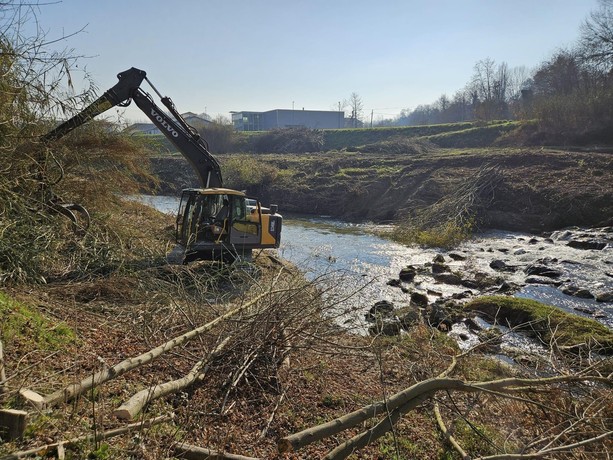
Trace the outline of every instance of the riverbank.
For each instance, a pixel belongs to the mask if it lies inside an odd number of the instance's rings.
[[[518,231],[538,232],[554,230],[569,226],[604,226],[613,224],[613,153],[582,152],[540,148],[490,148],[475,149],[433,149],[417,153],[399,154],[348,152],[331,152],[311,154],[241,155],[219,155],[229,187],[246,190],[264,203],[278,203],[280,211],[333,216],[356,221],[397,222],[409,220],[419,211],[431,207],[445,197],[451,196],[472,180],[485,166],[496,175],[491,188],[485,191],[474,210],[481,229],[493,228]],[[197,185],[188,165],[179,155],[154,158],[154,169],[164,181],[162,192],[175,192],[182,187]],[[248,171],[235,170],[241,165],[248,164]]]
[[[29,420],[24,440],[0,443],[0,455],[122,427],[127,423],[113,412],[139,391],[152,392],[155,385],[181,379],[203,359],[207,369],[191,387],[149,402],[134,420],[142,421],[173,412],[174,416],[155,428],[96,442],[83,442],[65,447],[79,457],[156,459],[174,457],[177,442],[259,458],[320,458],[342,439],[339,435],[311,444],[292,454],[279,454],[277,444],[282,438],[313,425],[339,417],[445,372],[454,382],[494,380],[507,377],[538,378],[537,363],[511,367],[476,350],[463,353],[448,335],[423,324],[415,324],[399,337],[368,337],[338,327],[338,320],[352,309],[351,298],[361,296],[359,289],[350,297],[334,290],[337,280],[332,272],[308,280],[268,251],[256,258],[256,267],[226,266],[205,262],[172,267],[157,263],[164,245],[154,244],[148,261],[110,272],[100,272],[82,280],[51,280],[46,284],[4,286],[1,300],[3,313],[2,334],[7,381],[1,398],[3,408],[28,412]],[[577,385],[562,391],[539,392],[537,405],[559,408],[546,422],[513,399],[474,396],[469,393],[438,393],[436,398],[420,399],[415,409],[401,416],[394,431],[359,451],[366,458],[454,458],[453,448],[445,442],[433,420],[436,401],[443,420],[454,429],[454,438],[475,456],[515,451],[532,442],[536,429],[553,430],[562,423],[562,415],[581,405],[581,419],[595,423],[611,414],[590,409],[613,406],[606,388]],[[65,403],[61,400],[43,410],[33,410],[18,394],[24,388],[46,396],[139,355],[249,304],[254,306],[219,322],[218,326],[151,362],[99,384]],[[160,230],[166,232],[172,217],[154,214],[134,203],[126,207],[122,217],[150,231],[139,234],[139,247]],[[569,355],[556,363],[565,372],[579,372],[584,365],[595,371],[607,363],[581,363]],[[586,457],[611,447],[605,439],[578,448]],[[227,339],[228,343],[214,359],[209,355]],[[348,437],[361,432],[361,424],[342,435]],[[463,420],[467,419],[480,431],[478,436]],[[37,450],[55,456],[54,447]],[[580,429],[573,437],[589,439]],[[523,430],[507,429],[521,425]]]

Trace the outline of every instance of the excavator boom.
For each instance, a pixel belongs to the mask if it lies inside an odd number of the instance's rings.
[[[146,78],[146,72],[135,68],[117,74],[120,81],[86,108],[45,135],[41,140],[48,142],[60,138],[99,115],[113,107],[121,105],[128,105],[131,99],[185,157],[198,175],[203,188],[218,187],[223,187],[223,183],[220,165],[208,150],[206,143],[194,129],[185,122],[176,110],[170,98],[165,97],[161,100],[175,118],[169,116],[153,102],[152,97],[139,87]]]

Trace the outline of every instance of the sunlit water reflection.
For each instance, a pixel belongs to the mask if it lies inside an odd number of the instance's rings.
[[[346,298],[353,309],[362,313],[353,315],[355,320],[361,321],[365,312],[378,300],[389,300],[399,307],[409,303],[409,294],[386,284],[388,280],[398,277],[399,270],[408,265],[428,265],[439,251],[432,249],[410,248],[372,234],[369,224],[349,223],[326,217],[285,216],[279,255],[299,267],[310,280],[318,279],[338,299]],[[442,253],[452,270],[464,273],[482,272],[494,276],[502,275],[488,266],[493,259],[503,260],[507,265],[518,267],[515,271],[502,274],[505,280],[523,285],[526,278],[523,268],[541,259],[562,272],[561,280],[568,284],[575,284],[594,292],[613,291],[613,246],[597,251],[576,249],[567,246],[565,232],[555,232],[549,240],[531,235],[511,232],[490,231],[452,251],[467,257],[465,261],[452,261],[446,253]],[[613,328],[613,304],[568,296],[555,287],[527,284],[515,295],[541,301],[581,315],[594,317]],[[431,299],[467,290],[463,287],[436,283],[430,276],[418,275],[415,279],[414,288],[428,293]],[[174,214],[179,205],[177,197],[138,197],[163,212]]]

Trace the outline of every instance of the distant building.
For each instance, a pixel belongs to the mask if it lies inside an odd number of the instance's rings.
[[[315,129],[339,129],[345,127],[345,123],[344,112],[340,111],[293,110],[289,109],[277,109],[264,112],[243,111],[239,112],[232,112],[232,121],[235,129],[239,131],[264,131],[278,128],[305,127]]]
[[[146,135],[162,134],[160,130],[152,123],[134,123],[126,128],[125,131],[131,134],[148,134]],[[198,130],[200,130],[213,122],[191,112],[180,114],[188,124]]]

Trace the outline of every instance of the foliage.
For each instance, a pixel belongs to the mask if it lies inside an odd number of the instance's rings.
[[[220,120],[213,123],[210,123],[200,130],[200,133],[209,145],[209,150],[214,154],[220,153],[220,154],[233,152],[237,151],[238,135],[231,123],[225,123]]]
[[[44,145],[38,137],[54,124],[52,115],[58,111],[65,115],[72,115],[94,98],[94,87],[90,85],[84,93],[76,94],[72,91],[71,65],[77,58],[69,54],[46,51],[44,36],[24,37],[20,34],[23,18],[34,20],[29,4],[15,4],[11,2],[0,5],[5,22],[0,24],[0,45],[3,51],[0,55],[0,68],[4,74],[0,86],[0,124],[2,136],[0,146],[0,232],[0,280],[30,280],[43,281],[50,276],[72,276],[93,267],[104,270],[103,266],[111,260],[113,268],[119,266],[123,248],[113,245],[122,237],[104,221],[97,220],[84,238],[80,228],[78,236],[62,212],[61,203],[81,203],[94,210],[94,219],[120,203],[119,195],[133,193],[156,182],[148,172],[147,150],[134,138],[125,137],[114,131],[104,122],[91,122],[59,141]],[[74,227],[85,224],[80,219]]]
[[[397,241],[407,244],[415,244],[427,247],[433,247],[451,249],[471,238],[473,231],[473,226],[469,221],[463,224],[459,224],[455,222],[448,221],[431,228],[421,228],[411,227],[407,228],[399,227],[392,236]]]
[[[392,234],[393,238],[405,244],[417,244],[436,247],[451,248],[468,239],[476,228],[481,224],[483,212],[493,200],[496,188],[502,177],[497,166],[483,165],[474,176],[446,193],[443,198],[431,205],[416,209],[409,215],[404,217],[398,227]]]
[[[238,155],[223,159],[223,167],[225,182],[229,187],[239,190],[247,190],[253,193],[262,191],[262,188],[272,183],[277,177],[279,173],[278,169],[272,165],[261,161],[256,157],[244,155]]]

